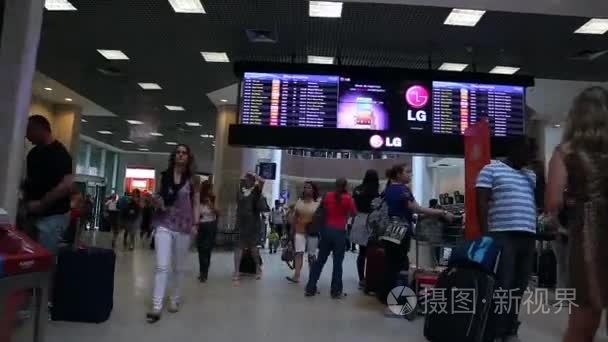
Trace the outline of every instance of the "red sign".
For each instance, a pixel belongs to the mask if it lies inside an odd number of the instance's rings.
[[[489,164],[491,159],[490,148],[490,132],[488,122],[484,119],[466,129],[464,134],[465,154],[465,209],[466,217],[465,238],[469,240],[477,239],[481,236],[481,232],[477,216],[476,193],[475,186],[477,178],[481,170],[485,165]]]

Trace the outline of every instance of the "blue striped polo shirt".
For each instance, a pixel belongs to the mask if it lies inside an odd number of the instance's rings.
[[[536,175],[531,171],[526,169],[518,170],[514,169],[503,162],[495,162],[484,167],[478,176],[476,186],[478,188],[486,188],[492,190],[491,201],[489,208],[488,219],[488,226],[490,231],[518,231],[536,233],[536,220],[537,218],[534,192],[536,184]]]

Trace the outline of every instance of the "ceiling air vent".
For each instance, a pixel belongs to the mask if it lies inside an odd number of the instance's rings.
[[[587,61],[591,61],[607,53],[608,51],[608,50],[597,50],[586,49],[579,51],[574,54],[569,58],[573,60]]]
[[[259,29],[246,29],[246,34],[250,42],[255,43],[275,43],[279,40],[275,32],[271,30]]]

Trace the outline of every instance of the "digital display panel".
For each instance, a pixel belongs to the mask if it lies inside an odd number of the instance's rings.
[[[471,125],[483,118],[488,119],[493,137],[524,136],[525,102],[525,88],[521,86],[499,85],[477,83],[409,80],[405,81],[360,79],[352,76],[267,73],[245,72],[241,90],[240,124],[283,127],[301,127],[400,132],[433,135],[461,135]]]

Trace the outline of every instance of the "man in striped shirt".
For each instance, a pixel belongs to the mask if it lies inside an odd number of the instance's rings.
[[[479,223],[483,233],[491,236],[503,245],[497,277],[497,284],[503,290],[511,290],[508,307],[500,308],[493,325],[487,328],[495,330],[496,336],[503,341],[518,341],[517,332],[519,324],[518,315],[521,299],[533,269],[536,227],[536,213],[535,196],[536,176],[533,172],[525,168],[530,163],[533,153],[528,141],[513,145],[510,154],[506,160],[493,163],[485,166],[479,174],[476,185],[477,201]]]

